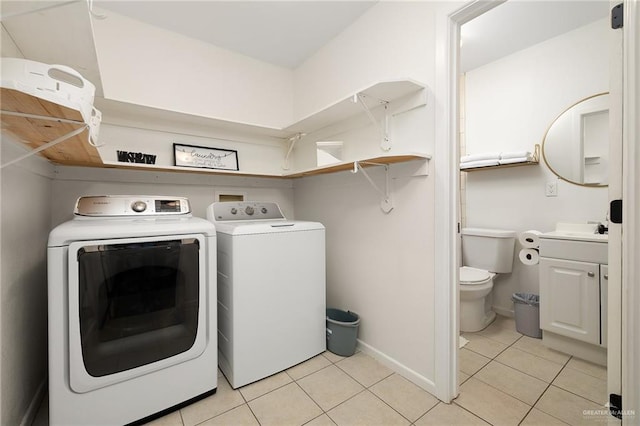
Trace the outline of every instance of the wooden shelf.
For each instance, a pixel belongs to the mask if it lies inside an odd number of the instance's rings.
[[[309,133],[359,114],[366,114],[361,106],[353,103],[350,96],[284,129],[277,129],[202,117],[128,104],[115,101],[98,100],[98,107],[103,106],[103,122],[110,123],[115,117],[114,124],[129,125],[134,122],[139,122],[146,128],[167,131],[165,126],[167,122],[177,125],[182,123],[188,126],[203,127],[210,126],[228,131],[260,135],[271,138],[276,137],[286,143],[290,135],[299,132]],[[286,171],[278,174],[253,173],[244,170],[234,171],[189,168],[170,165],[149,165],[102,160],[97,149],[87,142],[88,130],[39,153],[52,162],[63,165],[116,168],[168,172],[285,178],[295,178],[343,171],[353,169],[354,161],[387,164],[418,160],[429,160],[430,156],[419,153],[405,153],[364,158],[290,173]],[[63,119],[72,120],[78,124],[31,118],[19,117],[2,114],[2,133],[6,132],[31,149],[35,149],[84,125],[80,112],[12,89],[2,88],[2,110]],[[425,86],[410,80],[380,82],[359,92],[374,109],[380,100],[390,102],[423,90]]]
[[[354,169],[354,162],[358,162],[364,167],[371,165],[366,163],[373,163],[381,165],[398,163],[419,160],[430,160],[431,156],[424,154],[408,153],[406,154],[402,154],[385,156],[381,156],[344,162],[328,165],[284,175],[284,177],[295,178],[345,171]]]
[[[527,166],[538,165],[540,161],[532,161],[517,163],[506,164],[487,166],[462,169],[459,171],[466,172],[471,172],[483,170],[490,170],[506,168],[511,168],[516,167]]]
[[[539,154],[540,146],[536,144],[535,147],[534,152],[532,156],[532,160],[530,161],[514,163],[493,165],[460,169],[461,172],[471,172],[485,170],[490,170],[517,167],[539,165]]]
[[[77,122],[77,124],[43,119],[22,117],[0,113],[2,125],[2,132],[10,135],[29,148],[34,149],[86,125],[79,111],[50,102],[13,89],[1,88],[1,107],[3,111],[31,114],[35,116],[52,117]],[[41,152],[44,157],[57,164],[102,167],[103,164],[97,149],[88,143],[88,129],[83,132],[61,143]]]
[[[424,154],[410,153],[396,155],[382,156],[375,157],[338,163],[306,170],[289,173],[275,174],[255,173],[251,173],[240,171],[231,171],[211,169],[202,169],[186,167],[172,166],[162,166],[131,163],[121,163],[108,161],[104,163],[103,167],[161,172],[171,172],[222,175],[231,176],[265,177],[268,178],[297,178],[331,173],[345,171],[354,169],[354,162],[360,163],[362,167],[366,167],[376,164],[381,165],[399,163],[418,160],[430,160],[431,156]]]

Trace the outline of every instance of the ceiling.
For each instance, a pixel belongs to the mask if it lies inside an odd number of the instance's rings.
[[[287,68],[296,68],[319,49],[351,24],[378,1],[194,1],[169,1],[147,0],[115,1],[96,0],[95,6],[123,15],[266,62]]]
[[[494,8],[488,12],[462,26],[461,31],[461,71],[466,72],[513,53],[608,16],[610,6],[608,0],[586,0],[580,1],[510,0]]]
[[[250,1],[186,0],[93,0],[93,4],[107,13],[111,11],[263,61],[287,68],[294,69],[371,8],[378,1],[344,0],[305,0],[283,1],[259,0]],[[609,9],[609,0],[510,0],[462,26],[461,68],[463,72],[473,69],[520,50],[607,16]],[[39,10],[50,9],[83,0],[22,1],[2,0],[0,4],[1,18],[8,25],[8,18]]]

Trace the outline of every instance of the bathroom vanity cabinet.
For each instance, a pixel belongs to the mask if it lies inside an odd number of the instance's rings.
[[[607,240],[598,235],[590,239],[556,234],[545,237],[541,236],[539,269],[540,275],[540,326],[543,331],[543,343],[549,347],[606,366],[607,326],[607,285],[608,277],[607,254]]]
[[[606,335],[603,340],[603,332],[606,332],[606,320],[604,325],[602,319],[606,317],[606,301],[602,300],[604,275],[607,266],[594,263],[558,259],[542,258],[540,262],[540,291],[541,295],[540,314],[541,329],[589,343],[606,347]]]

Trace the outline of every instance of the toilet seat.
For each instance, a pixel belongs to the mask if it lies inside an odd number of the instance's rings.
[[[485,270],[466,266],[460,267],[459,273],[460,285],[473,286],[482,285],[487,283],[491,281],[495,275],[495,274]]]

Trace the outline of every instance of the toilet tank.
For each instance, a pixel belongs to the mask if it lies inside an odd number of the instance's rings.
[[[487,270],[487,271],[499,273],[510,273],[512,270],[516,232],[508,230],[472,228],[462,228],[462,258],[463,266],[468,266]]]

